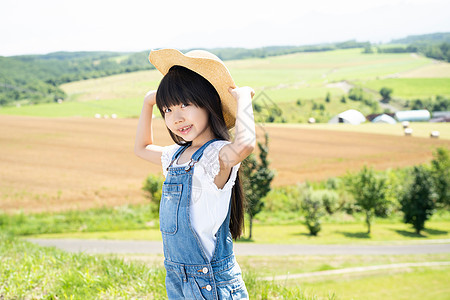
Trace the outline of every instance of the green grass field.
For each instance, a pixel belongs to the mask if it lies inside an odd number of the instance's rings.
[[[338,101],[344,93],[344,89],[327,87],[327,84],[344,80],[357,83],[377,91],[384,85],[394,88],[394,97],[430,97],[440,94],[446,96],[450,96],[450,63],[439,63],[437,67],[433,60],[422,56],[408,54],[362,54],[360,49],[348,49],[325,52],[299,53],[281,56],[230,61],[226,62],[235,81],[240,86],[252,86],[257,93],[263,90],[270,99],[276,103],[295,103],[298,99],[322,101],[329,91],[333,100],[331,104],[324,103],[328,114],[333,115],[351,107],[362,110],[358,103],[343,104]],[[63,104],[54,103],[30,106],[0,108],[0,114],[41,116],[46,117],[62,117],[73,116],[92,117],[97,113],[102,115],[115,113],[120,117],[137,117],[140,112],[142,100],[146,92],[151,89],[156,89],[162,76],[157,70],[151,70],[122,74],[101,78],[68,83],[60,86],[69,96]],[[399,78],[383,79],[393,74],[409,76],[415,78]],[[420,74],[420,69],[424,69],[424,80]],[[301,107],[302,111],[310,111],[309,107]],[[288,118],[294,122],[298,121],[294,118]]]
[[[305,294],[317,295],[319,299],[323,299],[331,292],[336,294],[339,300],[366,299],[367,300],[390,299],[403,300],[420,300],[424,299],[443,300],[449,299],[450,289],[448,282],[449,266],[443,267],[428,267],[397,271],[375,273],[353,276],[341,276],[337,278],[322,279],[322,281],[310,283],[306,282],[301,282],[293,280],[286,282],[286,286],[300,286],[305,292]]]
[[[354,82],[362,86],[373,90],[377,92],[383,87],[393,88],[392,98],[413,99],[424,99],[432,96],[441,95],[450,95],[450,78],[390,78],[388,79],[372,80],[364,82]]]
[[[42,247],[10,237],[0,233],[2,240],[0,247],[0,261],[4,267],[0,268],[0,296],[4,299],[165,299],[164,279],[165,272],[162,266],[162,256],[104,255],[73,254],[52,248]],[[449,262],[450,254],[397,255],[351,255],[270,257],[266,256],[238,256],[237,259],[242,268],[244,277],[251,299],[381,299],[448,299],[449,288],[447,282],[448,266],[394,269],[374,271],[364,271],[342,275],[326,275],[277,281],[260,280],[262,277],[348,268],[411,262]]]

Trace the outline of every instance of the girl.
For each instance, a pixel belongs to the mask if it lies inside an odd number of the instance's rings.
[[[166,273],[166,290],[169,299],[248,299],[248,293],[242,278],[240,268],[234,256],[232,238],[237,239],[242,233],[244,217],[244,196],[238,172],[241,162],[254,150],[256,137],[253,113],[251,101],[255,91],[249,87],[236,87],[226,67],[218,57],[206,51],[196,50],[183,54],[174,48],[151,51],[149,59],[164,76],[157,90],[148,92],[145,98],[137,129],[135,148],[135,155],[154,163],[162,164],[165,179],[162,189],[160,208],[160,229],[162,233]],[[160,111],[170,135],[176,144],[165,147],[153,145],[152,122],[152,113],[155,103]],[[235,140],[230,142],[230,134],[228,130],[235,126]]]

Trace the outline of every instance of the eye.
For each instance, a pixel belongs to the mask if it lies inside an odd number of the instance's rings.
[[[168,108],[164,108],[164,112],[166,113],[170,112],[170,109]]]
[[[180,106],[184,107],[183,106],[184,105],[185,108],[186,107],[190,105],[188,104],[183,104]]]

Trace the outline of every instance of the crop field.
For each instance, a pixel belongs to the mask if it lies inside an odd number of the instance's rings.
[[[0,146],[0,210],[11,212],[21,210],[28,212],[55,211],[139,203],[145,202],[146,199],[141,189],[145,177],[151,173],[162,173],[161,166],[149,163],[135,156],[133,150],[137,119],[51,118],[44,118],[20,116],[1,116]],[[371,165],[380,170],[390,168],[403,167],[430,161],[434,149],[439,146],[450,147],[450,140],[397,136],[355,132],[288,127],[282,128],[275,126],[257,126],[258,141],[262,141],[264,129],[270,135],[269,150],[270,167],[276,170],[277,174],[273,182],[274,186],[293,184],[307,180],[314,181],[344,174],[348,171],[357,171],[365,164]],[[157,117],[154,122],[155,144],[168,145],[173,144],[162,120]]]

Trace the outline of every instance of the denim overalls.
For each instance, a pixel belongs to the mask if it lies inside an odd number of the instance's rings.
[[[185,167],[172,167],[173,162],[192,144],[190,143],[179,148],[172,158],[162,190],[162,196],[160,206],[160,229],[162,233],[165,261],[166,275],[166,291],[169,299],[248,299],[247,291],[241,275],[241,270],[235,259],[232,238],[229,228],[231,204],[226,218],[216,234],[216,245],[211,261],[207,260],[201,241],[191,225],[189,212],[191,197],[192,179],[195,165],[200,159],[205,148],[211,143],[219,139],[214,139],[207,142],[193,154],[189,164]]]

